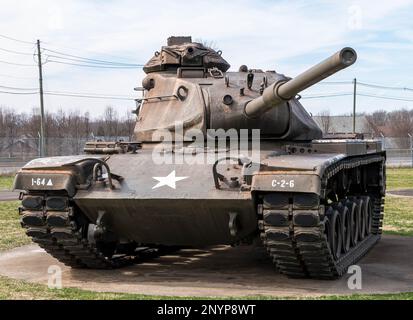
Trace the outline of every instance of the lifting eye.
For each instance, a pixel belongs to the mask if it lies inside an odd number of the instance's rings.
[[[194,50],[192,47],[189,47],[187,50],[188,53],[191,54],[195,51]]]
[[[190,91],[184,86],[180,86],[177,91],[177,95],[179,99],[183,101],[184,100],[186,99],[188,95],[188,91]]]

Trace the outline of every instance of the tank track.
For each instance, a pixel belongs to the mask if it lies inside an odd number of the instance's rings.
[[[383,215],[384,199],[380,189],[364,194],[350,194],[334,203],[329,203],[324,199],[315,194],[291,193],[269,193],[260,195],[261,201],[258,205],[259,228],[261,238],[277,269],[283,274],[295,278],[335,279],[347,272],[348,267],[354,264],[364,256],[380,239]],[[343,212],[348,210],[347,219],[351,216],[351,210],[356,210],[358,205],[362,206],[362,201],[371,201],[371,216],[369,221],[360,216],[354,216],[361,221],[351,225],[351,232],[355,231],[355,236],[350,236],[347,252],[333,253],[331,240],[327,236],[327,232],[331,227],[330,220],[334,215],[334,210],[338,210],[338,216],[343,217]],[[328,180],[333,178],[344,169],[350,169],[379,162],[383,167],[385,159],[380,155],[373,156],[344,160],[327,168],[322,179],[322,188],[326,188]],[[361,225],[364,220],[368,226],[364,235],[355,225]],[[380,180],[384,183],[385,176],[380,176]]]
[[[26,234],[31,237],[34,242],[55,258],[66,265],[75,268],[108,269],[118,268],[132,263],[136,258],[136,256],[122,255],[105,256],[98,247],[87,239],[87,230],[76,222],[74,215],[75,209],[71,200],[67,198],[68,207],[63,211],[50,211],[46,208],[44,199],[51,194],[44,194],[42,195],[29,193],[25,196],[32,196],[43,199],[42,203],[36,210],[28,209],[22,207],[18,210],[22,216],[21,223],[26,230]]]

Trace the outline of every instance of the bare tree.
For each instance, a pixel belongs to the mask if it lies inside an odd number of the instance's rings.
[[[409,111],[405,109],[394,111],[388,114],[387,124],[391,130],[391,136],[393,137],[406,138],[412,132],[413,128],[413,120]],[[409,148],[409,143],[408,139],[400,139],[399,148]]]
[[[321,128],[324,133],[329,133],[331,128],[331,118],[330,111],[328,110],[324,110],[320,112],[316,115],[319,117],[320,121]]]
[[[125,136],[127,136],[130,142],[131,140],[132,142],[133,138],[134,131],[136,120],[136,116],[132,115],[132,113],[131,112],[127,112],[122,123],[125,130]]]
[[[50,156],[76,154],[81,153],[85,142],[92,139],[93,134],[101,136],[110,141],[117,140],[122,137],[126,140],[133,140],[134,129],[136,121],[135,117],[129,113],[119,118],[117,110],[112,106],[108,106],[105,110],[104,114],[91,120],[89,113],[82,113],[75,110],[67,111],[60,109],[56,112],[50,113],[46,113],[46,142],[47,154]],[[33,108],[30,113],[17,113],[11,109],[2,106],[0,109],[0,157],[16,157],[18,152],[26,157],[34,157],[38,156],[39,140],[40,116],[37,108]]]
[[[114,107],[109,105],[105,109],[103,119],[103,129],[105,134],[105,138],[108,139],[111,137],[115,137],[116,141],[118,137],[118,133],[119,121],[118,114]]]
[[[384,131],[384,127],[385,127],[388,114],[385,110],[379,110],[377,111],[376,111],[371,114],[366,115],[366,119],[371,130],[375,136],[379,136]]]
[[[16,134],[19,132],[19,128],[21,124],[19,120],[19,115],[15,113],[15,111],[11,109],[4,109],[6,108],[2,109],[2,121],[3,121],[2,125],[4,132],[6,140],[6,145],[5,147],[8,153],[8,157],[12,158],[13,157],[14,147],[15,139],[16,141],[18,135]]]

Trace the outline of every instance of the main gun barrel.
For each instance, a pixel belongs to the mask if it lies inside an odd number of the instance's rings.
[[[352,48],[346,47],[336,53],[330,57],[290,80],[277,82],[266,88],[261,96],[247,103],[245,107],[245,113],[248,117],[255,118],[263,114],[273,108],[291,99],[300,92],[330,76],[341,70],[353,65],[357,59],[356,51]]]

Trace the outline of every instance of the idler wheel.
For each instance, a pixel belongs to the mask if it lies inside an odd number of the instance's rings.
[[[330,236],[328,240],[329,240],[331,250],[333,255],[336,260],[340,258],[342,250],[342,239],[343,241],[342,232],[342,223],[340,215],[338,211],[333,209],[332,210],[328,210],[327,215],[328,218],[330,222]]]

